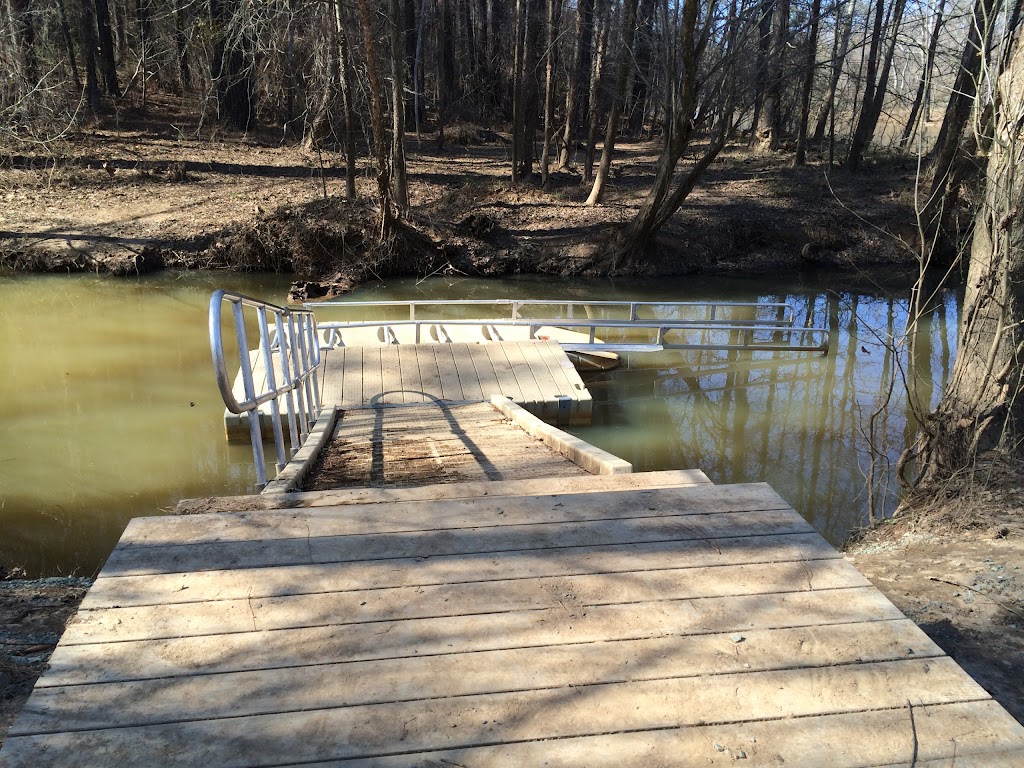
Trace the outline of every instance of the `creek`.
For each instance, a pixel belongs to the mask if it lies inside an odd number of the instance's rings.
[[[249,445],[226,443],[223,433],[223,406],[215,386],[208,343],[207,308],[212,290],[226,288],[283,304],[289,284],[288,276],[169,272],[127,280],[87,276],[0,275],[4,335],[0,387],[0,564],[24,566],[30,576],[96,573],[132,517],[166,514],[181,498],[250,493],[254,479]],[[956,348],[957,292],[940,295],[921,326],[911,359],[893,352],[882,340],[902,331],[907,297],[841,287],[842,276],[816,278],[693,277],[650,280],[561,282],[549,278],[392,280],[362,287],[350,300],[496,298],[790,302],[798,324],[828,328],[831,353],[693,351],[633,354],[615,371],[584,376],[595,400],[594,425],[572,430],[582,438],[633,463],[636,471],[699,467],[716,483],[768,482],[831,541],[838,544],[867,518],[869,456],[865,431],[894,364],[907,373],[922,403],[936,403],[948,376]],[[914,434],[917,423],[899,385],[875,434],[882,470],[872,488],[880,507],[891,512],[898,499],[890,465]]]

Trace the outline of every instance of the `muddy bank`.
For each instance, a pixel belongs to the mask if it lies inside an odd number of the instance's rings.
[[[865,533],[846,547],[846,557],[1018,720],[1024,724],[1024,491],[1019,482],[1024,473],[1024,464],[991,461],[980,469],[978,477],[984,479],[977,487],[950,489],[951,499],[914,505]]]
[[[761,157],[738,145],[723,153],[682,208],[643,255],[615,268],[606,257],[609,235],[635,215],[654,176],[659,151],[655,143],[624,143],[617,151],[605,205],[585,206],[588,189],[575,169],[552,174],[545,189],[532,181],[514,187],[508,181],[504,147],[487,145],[451,148],[442,152],[408,146],[412,219],[383,242],[379,242],[372,177],[361,174],[356,201],[345,201],[343,175],[331,157],[310,157],[297,147],[275,146],[238,136],[230,142],[172,141],[108,130],[81,137],[67,157],[50,165],[25,163],[0,167],[0,268],[39,272],[95,272],[129,276],[167,267],[292,272],[300,277],[306,297],[342,292],[367,279],[442,273],[482,276],[534,273],[562,276],[797,273],[819,270],[857,272],[884,265],[896,275],[913,273],[916,238],[912,200],[913,174],[895,160],[854,175],[813,164],[796,170],[787,156]]]
[[[27,699],[36,681],[45,669],[50,656],[60,638],[69,619],[74,616],[91,582],[89,578],[65,577],[30,580],[19,578],[18,568],[12,573],[0,566],[0,612],[0,745]]]

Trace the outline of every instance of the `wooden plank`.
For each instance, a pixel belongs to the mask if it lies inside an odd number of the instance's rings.
[[[415,501],[464,498],[534,496],[555,494],[561,491],[568,494],[602,490],[609,491],[647,489],[659,487],[683,487],[711,483],[701,470],[669,470],[652,472],[637,472],[625,475],[592,475],[563,479],[545,478],[476,483],[423,485],[413,488],[390,489],[382,488],[352,488],[292,493],[284,500],[262,495],[189,499],[180,501],[175,513],[193,515],[201,512],[239,510],[273,510],[279,505],[292,509],[306,507],[320,507],[347,504],[399,504]],[[360,411],[348,411],[343,418],[348,419]]]
[[[525,396],[520,386],[507,357],[504,351],[504,344],[500,343],[482,344],[481,348],[487,355],[498,382],[498,393],[510,398],[515,402],[521,402]]]
[[[388,534],[359,534],[276,537],[269,520],[262,539],[116,548],[103,569],[108,576],[119,576],[378,559],[534,551],[622,543],[662,543],[668,545],[690,540],[712,540],[740,535],[757,536],[812,532],[811,526],[790,509],[691,516],[636,518],[568,523],[546,523],[491,527],[478,530],[399,531]],[[302,516],[288,521],[301,524],[304,518],[312,531],[316,519]]]
[[[481,385],[481,381],[470,353],[471,347],[476,347],[480,345],[452,344],[449,348],[453,358],[456,371],[458,375],[463,394],[464,400],[477,400],[482,401],[489,400],[489,396],[485,396]]]
[[[486,558],[474,555],[427,559],[408,558],[380,561],[270,567],[257,570],[242,569],[121,577],[99,575],[82,604],[82,609],[152,605],[162,603],[187,603],[218,599],[254,598],[367,588],[428,586],[439,584],[548,576],[567,576],[717,565],[792,562],[807,559],[824,559],[841,557],[816,533],[676,542],[671,548],[662,543],[597,545]]]
[[[365,404],[380,405],[379,396],[383,389],[383,382],[381,358],[383,347],[362,347],[362,400]]]
[[[903,615],[873,587],[757,596],[730,597],[591,607],[583,617],[559,606],[551,609],[346,625],[343,632],[336,625],[191,637],[177,637],[119,643],[114,654],[109,644],[97,643],[78,645],[62,642],[51,657],[47,673],[37,683],[36,688],[55,686],[250,669],[295,666],[332,661],[352,661],[450,653],[456,645],[463,652],[673,636],[713,634],[905,619]]]
[[[402,380],[403,398],[403,403],[420,403],[427,401],[422,393],[423,387],[417,355],[414,347],[398,345],[400,364],[400,371]]]
[[[472,362],[485,400],[489,400],[491,394],[501,394],[501,385],[490,358],[485,345],[471,345],[467,345],[467,351]]]
[[[143,545],[163,545],[250,538],[254,531],[280,538],[438,530],[463,527],[476,529],[496,525],[504,526],[665,516],[676,517],[689,514],[697,516],[763,510],[793,510],[767,483],[753,483],[726,486],[702,485],[601,492],[589,492],[519,497],[511,499],[459,499],[413,502],[415,509],[404,506],[394,509],[357,504],[334,508],[324,507],[298,515],[295,510],[219,513],[176,517],[164,516],[133,519],[127,527],[115,552]]]
[[[569,614],[600,605],[698,599],[711,597],[775,594],[869,586],[869,582],[850,564],[841,559],[787,563],[719,566],[632,572],[627,579],[620,574],[600,574],[565,577],[547,577],[351,591],[186,603],[81,610],[61,640],[65,645],[174,637],[186,634],[217,634],[331,624],[338,625],[446,616],[462,616],[501,612],[541,610],[559,606]]]
[[[666,728],[779,717],[799,717],[878,709],[899,710],[906,706],[908,689],[915,691],[918,706],[988,699],[988,695],[949,659],[929,659],[798,670],[588,686],[585,691],[575,688],[466,696],[420,702],[404,702],[138,727],[116,728],[16,738],[5,756],[10,766],[31,765],[38,768],[48,755],[67,768],[109,763],[109,757],[144,744],[146,753],[159,755],[163,766],[196,765],[198,745],[202,745],[202,763],[225,767],[363,757],[470,746],[487,743],[597,735],[611,732]]]
[[[382,395],[380,402],[384,404],[402,404],[404,400],[404,395],[402,391],[402,381],[398,348],[395,344],[381,348],[382,388]]]
[[[697,727],[460,748],[410,754],[307,764],[307,768],[354,768],[361,766],[388,768],[464,765],[479,768],[544,765],[549,768],[648,768],[652,766],[730,764],[739,759],[756,766],[796,765],[808,768],[862,768],[868,765],[898,765],[904,768],[1017,768],[1021,765],[1020,728],[993,701],[914,706],[915,727],[911,730],[909,708],[738,723],[725,723]],[[897,754],[906,758],[899,762],[890,762]]]
[[[412,348],[417,358],[420,374],[420,389],[424,393],[423,400],[427,402],[436,402],[436,400],[443,399],[441,385],[440,376],[436,359],[432,351],[426,345],[418,345]]]
[[[342,407],[349,407],[363,404],[362,391],[362,369],[363,347],[349,347],[345,350],[343,374],[343,394]]]
[[[943,656],[943,652],[909,620],[836,626],[751,631],[739,643],[722,634],[527,648],[318,665],[281,670],[276,669],[42,689],[11,734],[29,734],[174,721],[186,711],[193,720],[394,701],[636,681],[783,670],[797,663],[804,668]]]
[[[451,350],[452,344],[436,344],[423,347],[428,351],[433,353],[439,373],[441,393],[442,398],[447,401],[458,402],[466,399],[460,381],[454,357]]]

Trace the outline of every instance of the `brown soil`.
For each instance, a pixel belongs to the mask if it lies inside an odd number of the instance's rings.
[[[45,669],[50,656],[68,621],[75,613],[90,584],[90,580],[77,577],[62,577],[36,580],[12,579],[0,580],[0,745],[31,692],[35,682]],[[0,579],[9,574],[0,566]]]
[[[1020,464],[992,463],[976,475],[984,480],[976,487],[949,488],[950,500],[910,507],[895,518],[868,531],[860,540],[848,546],[847,558],[1022,723],[1024,719],[1024,489],[1019,485],[1024,469]]]
[[[575,169],[553,174],[543,192],[536,178],[515,188],[509,181],[509,150],[501,134],[479,132],[485,143],[437,150],[431,136],[407,139],[413,226],[385,250],[373,246],[375,181],[361,159],[357,202],[344,201],[344,164],[336,152],[319,153],[283,143],[272,133],[241,135],[185,123],[169,98],[143,116],[123,114],[42,156],[0,156],[0,266],[39,271],[107,271],[126,275],[166,266],[294,271],[309,279],[340,272],[339,290],[377,274],[451,272],[489,275],[528,272],[599,274],[608,270],[601,238],[632,216],[652,180],[659,151],[655,143],[620,143],[605,204],[589,208],[583,202],[589,190]],[[627,270],[649,274],[849,268],[912,264],[913,217],[910,205],[913,166],[898,158],[854,176],[837,169],[827,177],[821,163],[793,170],[790,155],[758,156],[739,146],[725,151],[643,261]]]

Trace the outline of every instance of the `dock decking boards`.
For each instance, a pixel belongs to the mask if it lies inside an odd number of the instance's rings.
[[[513,424],[488,403],[453,405],[441,403],[402,408],[373,407],[349,410],[343,413],[330,440],[303,482],[302,490],[311,491],[347,487],[396,487],[446,482],[452,483],[585,475],[586,471]]]
[[[335,405],[343,409],[382,404],[410,404],[442,401],[452,403],[487,401],[494,394],[505,395],[539,417],[555,419],[559,396],[572,400],[571,423],[590,423],[591,399],[579,375],[557,343],[552,341],[477,344],[466,343],[347,347],[331,350],[325,353],[321,401],[326,406]]]
[[[1024,765],[1024,730],[766,485],[639,487],[634,475],[597,480],[591,493],[574,477],[572,492],[440,499],[403,490],[399,501],[346,505],[134,519],[85,600],[0,754],[3,766],[286,766],[562,766],[773,765],[832,766],[905,765]]]

